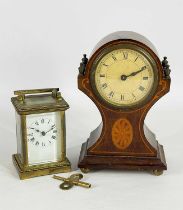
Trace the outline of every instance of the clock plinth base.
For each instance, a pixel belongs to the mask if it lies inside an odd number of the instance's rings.
[[[63,173],[70,172],[71,170],[71,165],[68,159],[66,158],[63,162],[51,163],[50,162],[49,167],[46,167],[46,164],[41,166],[42,165],[36,166],[32,166],[32,168],[30,167],[27,169],[23,169],[23,165],[22,165],[18,155],[16,154],[15,154],[12,156],[13,162],[21,180],[35,177],[40,176],[54,174],[59,173]],[[51,165],[52,163],[52,167]]]
[[[93,169],[113,169],[142,170],[153,170],[162,171],[167,169],[167,167],[164,153],[163,146],[159,144],[158,143],[157,157],[151,157],[143,156],[139,157],[131,156],[122,156],[102,155],[87,155],[87,144],[86,142],[82,144],[82,145],[78,166],[79,168],[84,169],[92,170]]]

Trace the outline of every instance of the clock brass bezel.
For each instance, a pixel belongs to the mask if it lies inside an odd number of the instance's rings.
[[[107,44],[99,50],[91,66],[90,78],[91,82],[91,86],[93,90],[94,93],[101,103],[105,104],[105,105],[115,109],[122,110],[127,110],[136,109],[142,107],[150,101],[150,100],[154,95],[158,86],[159,80],[159,74],[157,65],[155,61],[150,53],[147,49],[145,49],[143,45],[140,45],[141,43],[131,40],[116,40],[119,42],[113,44],[109,43]],[[111,103],[104,98],[102,96],[97,89],[95,82],[95,74],[97,67],[97,66],[103,57],[114,50],[118,50],[119,49],[130,49],[138,52],[147,59],[150,63],[152,67],[154,75],[154,78],[153,85],[149,93],[144,97],[140,100],[133,104],[125,105],[127,104],[121,105],[119,105]]]

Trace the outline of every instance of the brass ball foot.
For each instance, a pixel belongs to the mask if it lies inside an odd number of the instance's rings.
[[[91,170],[88,168],[80,168],[81,172],[83,173],[87,173]]]
[[[153,170],[153,174],[156,176],[159,176],[163,174],[163,170],[159,170],[155,169],[157,170]]]

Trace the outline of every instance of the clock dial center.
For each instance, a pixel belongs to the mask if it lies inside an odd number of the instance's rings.
[[[127,76],[123,74],[122,76],[121,74],[121,80],[124,81],[127,79]]]
[[[47,134],[45,133],[47,132],[43,131],[41,132],[42,136],[45,136]]]

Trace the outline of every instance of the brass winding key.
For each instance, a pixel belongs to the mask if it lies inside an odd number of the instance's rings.
[[[70,177],[66,178],[54,175],[53,178],[59,180],[64,181],[62,182],[64,183],[60,184],[60,188],[63,190],[67,190],[73,187],[74,185],[83,187],[88,188],[92,187],[91,186],[91,184],[84,182],[83,182],[79,180],[83,178],[83,175],[79,173],[75,173],[77,174],[72,174]]]

